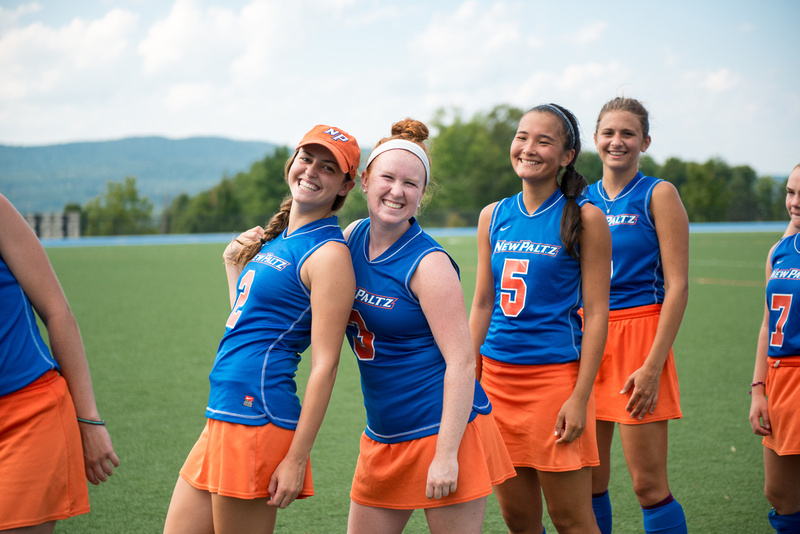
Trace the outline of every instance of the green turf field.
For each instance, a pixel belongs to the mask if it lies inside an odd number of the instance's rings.
[[[199,245],[57,248],[47,250],[82,329],[101,415],[105,418],[121,463],[112,479],[98,488],[90,487],[92,513],[57,523],[57,533],[160,533],[178,471],[203,426],[208,389],[207,377],[229,308],[221,253],[224,245]],[[775,233],[691,234],[689,305],[675,348],[682,393],[683,420],[671,423],[669,468],[672,491],[686,511],[690,533],[771,533],[766,517],[769,507],[763,495],[763,472],[760,439],[753,436],[747,419],[754,350],[763,308],[765,255],[780,235]],[[355,358],[345,348],[331,404],[311,457],[317,496],[279,511],[276,533],[345,533],[349,502],[348,493],[365,419]],[[611,488],[615,534],[642,532],[641,517],[617,441],[614,447]],[[439,239],[460,265],[468,305],[471,300],[475,275],[475,237]],[[490,533],[506,532],[494,496],[490,497],[483,531]],[[427,532],[423,514],[416,511],[405,532]],[[298,381],[302,390],[307,370],[301,366]],[[556,532],[546,518],[547,532]]]

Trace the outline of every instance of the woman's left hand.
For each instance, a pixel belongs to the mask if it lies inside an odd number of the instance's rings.
[[[113,475],[113,468],[119,466],[120,462],[113,448],[110,436],[105,426],[78,423],[81,434],[86,476],[89,482],[94,485],[107,481],[109,476]]]
[[[299,465],[290,461],[285,458],[277,467],[270,480],[268,489],[270,496],[267,502],[267,505],[285,508],[295,500],[300,493],[305,475],[306,463]]]
[[[456,456],[444,458],[439,455],[435,455],[429,467],[426,488],[426,497],[429,499],[439,499],[447,496],[456,491],[459,467]]]
[[[632,390],[630,398],[626,406],[626,411],[628,411],[631,417],[637,417],[640,421],[648,413],[652,415],[655,411],[658,400],[661,370],[654,372],[650,370],[646,367],[642,366],[631,374],[626,381],[620,394],[624,394]]]
[[[580,437],[584,430],[586,423],[586,404],[571,396],[562,406],[558,414],[555,430],[556,443],[569,443]]]

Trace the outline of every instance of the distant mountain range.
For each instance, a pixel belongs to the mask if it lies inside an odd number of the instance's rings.
[[[176,196],[184,192],[191,195],[210,188],[220,182],[224,176],[232,176],[241,171],[248,172],[252,163],[273,153],[276,145],[267,142],[241,141],[212,137],[200,137],[181,139],[169,139],[161,137],[134,137],[114,141],[86,142],[30,147],[0,146],[0,191],[23,213],[37,213],[61,211],[67,203],[85,204],[89,200],[106,192],[106,181],[122,182],[127,175],[135,177],[139,194],[153,202],[156,212],[160,212]]]

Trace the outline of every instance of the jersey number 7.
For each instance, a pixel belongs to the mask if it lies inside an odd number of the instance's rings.
[[[780,314],[776,322],[775,329],[770,335],[770,345],[776,347],[781,347],[784,339],[784,327],[787,321],[790,310],[792,298],[792,294],[773,294],[770,303],[770,311],[780,311]]]

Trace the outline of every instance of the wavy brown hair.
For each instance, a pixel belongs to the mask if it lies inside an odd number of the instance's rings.
[[[260,250],[263,244],[275,238],[283,232],[289,226],[289,218],[293,201],[291,194],[288,194],[282,201],[278,211],[265,223],[265,234],[261,241],[257,241],[244,246],[239,251],[233,261],[235,265],[242,266],[246,265]],[[284,166],[284,181],[288,180],[289,171],[293,163],[302,147],[298,147],[290,158],[287,159]],[[337,195],[334,200],[331,208],[334,213],[343,207],[347,196]],[[352,179],[348,173],[344,172],[347,181]]]

